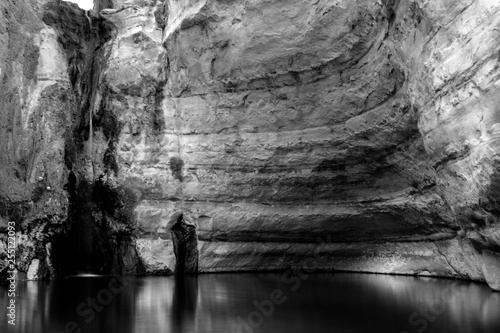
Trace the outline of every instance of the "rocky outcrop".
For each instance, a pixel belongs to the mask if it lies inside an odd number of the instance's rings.
[[[40,258],[40,269],[46,269],[45,264],[49,259],[45,245],[54,229],[59,228],[67,218],[68,201],[64,189],[68,173],[64,161],[65,140],[76,101],[71,91],[65,52],[59,43],[56,31],[43,23],[40,17],[44,3],[37,1],[9,1],[0,3],[0,42],[3,46],[0,52],[0,157],[0,221],[15,221],[17,233],[17,268],[21,271],[27,272],[34,258]],[[2,230],[1,238],[7,247],[5,230]],[[2,260],[6,253],[2,251]]]
[[[2,36],[8,46],[2,60],[3,77],[2,102],[2,155],[6,157],[0,167],[2,220],[16,221],[17,239],[17,269],[29,279],[63,276],[85,271],[106,273],[112,270],[125,273],[140,273],[141,269],[134,246],[130,246],[125,217],[117,223],[104,217],[107,212],[122,217],[130,207],[122,204],[133,195],[99,181],[93,171],[92,163],[93,147],[89,142],[94,128],[101,125],[92,123],[97,91],[94,87],[98,84],[105,55],[101,47],[109,37],[110,28],[106,22],[94,16],[89,16],[74,4],[63,2],[21,2],[20,7],[9,1],[2,4],[2,23],[7,24]]]
[[[183,215],[179,215],[171,228],[171,232],[176,260],[176,273],[180,274],[191,273],[198,273],[198,262],[199,258],[198,247],[198,242],[196,230],[196,225],[192,222],[187,220]]]
[[[497,252],[493,252],[486,250],[483,253],[483,263],[482,267],[483,271],[486,281],[491,288],[496,291],[500,291],[500,256]]]
[[[51,257],[57,271],[67,275],[72,259],[57,256],[69,247],[82,258],[92,258],[93,267],[74,267],[70,269],[115,270],[130,274],[168,274],[175,271],[180,259],[177,226],[190,235],[190,266],[202,271],[275,270],[289,267],[457,277],[488,282],[494,289],[500,240],[499,215],[499,130],[497,103],[499,73],[498,54],[499,3],[478,0],[444,1],[439,0],[230,2],[218,0],[176,1],[166,0],[100,2],[84,28],[85,14],[73,6],[58,2],[37,10],[40,26],[33,36],[48,28],[58,38],[50,42],[61,56],[50,59],[62,64],[49,75],[66,84],[68,105],[46,109],[47,117],[64,112],[66,134],[60,133],[40,141],[34,135],[45,135],[46,129],[31,128],[31,142],[44,142],[41,147],[63,147],[61,158],[46,158],[59,167],[50,178],[51,188],[61,188],[59,227]],[[28,171],[19,172],[17,189],[3,191],[22,197],[15,202],[30,202],[43,160],[35,160]],[[14,163],[2,165],[4,179],[16,179]],[[62,23],[78,26],[80,39],[68,34]],[[19,219],[25,224],[42,225],[28,214]],[[10,107],[24,117],[28,117],[30,108]],[[44,105],[36,93],[29,93],[33,105]],[[17,150],[13,145],[2,148],[9,155]],[[34,149],[25,151],[30,160],[34,158]],[[43,63],[43,52],[32,57]],[[14,119],[10,113],[2,112],[4,119]],[[82,234],[86,235],[80,243],[72,241]],[[179,223],[179,216],[193,223]],[[26,124],[14,133],[30,129]],[[6,77],[22,77],[20,72]],[[3,218],[13,219],[10,211]],[[31,14],[35,7],[25,6]]]

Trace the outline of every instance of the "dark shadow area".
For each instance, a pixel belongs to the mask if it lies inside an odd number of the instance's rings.
[[[198,257],[197,238],[196,225],[188,220],[181,214],[177,219],[171,229],[171,233],[174,245],[174,251],[176,258],[176,274],[193,273],[198,273]]]
[[[136,199],[132,193],[121,187],[115,188],[106,183],[102,178],[91,184],[84,180],[77,181],[76,176],[71,172],[67,186],[69,197],[68,219],[62,230],[55,238],[53,243],[52,260],[57,278],[78,274],[107,274],[142,275],[145,271],[134,245],[132,218],[133,207]]]
[[[184,276],[176,274],[173,295],[173,300],[171,310],[171,332],[182,332],[193,326],[196,318],[196,312],[198,301],[198,275],[188,275]]]
[[[77,188],[73,183],[70,176],[70,182],[68,187],[68,191],[70,195],[70,205],[68,215],[68,221],[65,230],[54,240],[53,247],[53,259],[54,267],[59,277],[85,273],[98,274],[110,274],[112,269],[113,255],[111,240],[105,224],[98,224],[93,215],[97,210],[94,201],[94,186],[84,181],[80,181]]]

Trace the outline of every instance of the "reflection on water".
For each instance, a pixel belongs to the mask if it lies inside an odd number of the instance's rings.
[[[18,282],[16,304],[17,326],[7,325],[7,316],[0,317],[0,332],[41,333],[58,332],[127,333],[170,332],[174,333],[193,332],[288,332],[381,332],[386,333],[441,332],[500,332],[500,293],[492,293],[486,285],[454,280],[346,273],[297,274],[283,273],[211,274],[202,276],[127,278],[103,277],[78,277],[48,283],[36,282]],[[5,313],[9,300],[4,289],[0,296],[0,305]]]
[[[196,276],[176,276],[175,282],[173,300],[171,308],[172,317],[171,322],[172,331],[176,332],[189,331],[194,331],[194,323],[196,319],[196,313],[198,297],[198,280]]]

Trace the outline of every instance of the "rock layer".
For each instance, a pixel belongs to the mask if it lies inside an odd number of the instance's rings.
[[[36,11],[26,2],[26,11],[45,18],[33,35],[35,41],[47,30],[55,36],[46,43],[61,56],[49,60],[62,64],[42,71],[53,80],[32,90],[47,94],[65,81],[69,106],[47,108],[47,117],[62,114],[72,126],[63,126],[69,134],[48,135],[48,128],[31,128],[23,122],[14,133],[30,131],[32,142],[43,142],[42,147],[62,146],[65,159],[45,157],[54,165],[50,181],[61,188],[60,213],[69,208],[69,219],[61,218],[60,245],[71,239],[71,230],[96,231],[86,239],[102,250],[92,252],[107,270],[116,269],[129,274],[164,274],[176,271],[171,230],[180,214],[197,226],[199,271],[271,270],[297,266],[313,268],[458,277],[487,282],[495,289],[496,261],[484,253],[496,255],[500,241],[499,215],[500,209],[498,86],[499,78],[498,54],[499,4],[488,0],[312,1],[258,1],[230,2],[219,0],[120,0],[98,4],[81,39],[66,35],[61,22],[82,26],[85,14],[68,4],[53,3]],[[33,197],[38,171],[44,163],[32,150],[25,153],[33,164],[18,177],[13,162],[2,164],[2,179],[17,179],[18,188],[1,184],[12,202],[28,202]],[[42,209],[35,207],[18,219],[25,225],[41,225],[33,216]],[[15,111],[28,120],[32,109],[13,105],[4,119],[13,119]],[[67,12],[71,8],[71,19],[62,21],[50,13]],[[46,69],[50,61],[35,52],[33,58]],[[25,72],[6,75],[9,87]],[[36,93],[30,93],[31,105],[44,105]],[[13,144],[1,148],[10,156],[17,151]],[[13,68],[16,60],[1,60]],[[7,220],[14,217],[11,211],[2,214]],[[83,244],[79,253],[88,258]]]

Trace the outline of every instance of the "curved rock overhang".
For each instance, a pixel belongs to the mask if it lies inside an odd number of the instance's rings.
[[[500,5],[490,1],[360,1],[267,1],[231,2],[219,0],[161,1],[115,1],[102,7],[80,39],[68,33],[63,24],[83,27],[84,16],[69,5],[50,3],[39,11],[58,42],[47,42],[66,58],[65,71],[43,70],[45,53],[39,53],[38,77],[70,81],[67,106],[68,134],[53,137],[64,143],[65,161],[52,160],[68,180],[70,169],[78,184],[89,184],[86,213],[98,236],[106,238],[102,252],[121,253],[118,259],[105,259],[107,267],[130,273],[164,274],[175,271],[174,243],[171,232],[174,216],[182,214],[196,225],[199,271],[281,269],[295,267],[459,277],[490,282],[497,272],[499,233],[498,160],[500,124],[498,116],[498,34]],[[28,203],[38,177],[60,189],[63,180],[49,174],[48,141],[35,158],[34,150],[17,148],[11,132],[28,134],[33,139],[45,130],[24,124],[2,127],[2,137],[9,138],[1,148],[14,162],[5,166],[5,179],[13,178],[25,192],[5,187],[7,195],[15,194]],[[6,107],[27,120],[34,111],[11,104]],[[78,219],[71,218],[55,227],[66,231]],[[95,189],[98,183],[110,191],[103,200]],[[46,105],[38,112],[51,116],[56,110]],[[33,97],[32,106],[55,97]],[[31,167],[20,168],[21,157],[33,162]],[[19,221],[37,221],[29,213]],[[55,197],[42,191],[42,201]],[[79,207],[81,197],[68,206]],[[32,36],[45,36],[35,29]],[[67,12],[74,16],[57,16]]]

